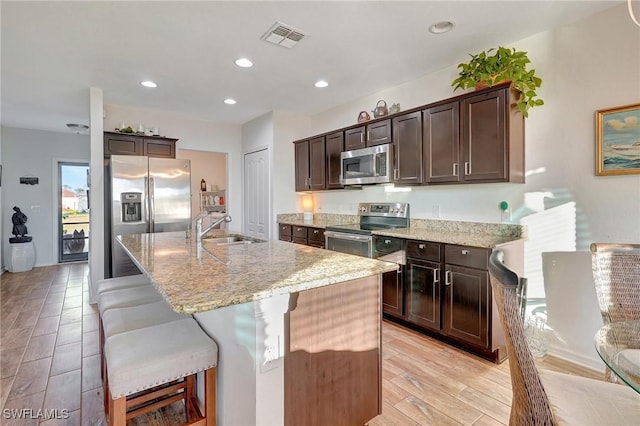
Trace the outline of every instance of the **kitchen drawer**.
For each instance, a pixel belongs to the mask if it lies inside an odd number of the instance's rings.
[[[292,227],[291,225],[287,225],[279,224],[279,238],[280,240],[289,242],[291,241],[292,233]]]
[[[307,228],[303,226],[294,226],[296,225],[292,226],[292,234],[294,239],[304,239],[306,245],[307,235]]]
[[[406,243],[406,258],[412,258],[428,260],[436,262],[441,262],[443,253],[442,244],[413,240],[408,240]]]
[[[295,243],[303,245],[307,245],[307,239],[305,238],[299,238],[293,237],[292,240],[293,243]]]
[[[324,235],[324,229],[318,228],[308,228],[307,234],[309,243],[309,245],[313,245],[316,246],[320,243],[324,245],[325,238]],[[316,244],[312,244],[312,242],[314,243]]]
[[[488,260],[490,252],[489,249],[465,246],[453,245],[446,245],[445,250],[445,262],[448,264],[453,264],[468,267],[482,269],[488,269]]]
[[[403,250],[403,246],[404,240],[400,238],[389,237],[383,236],[374,236],[374,253],[383,254],[387,254],[392,253]]]

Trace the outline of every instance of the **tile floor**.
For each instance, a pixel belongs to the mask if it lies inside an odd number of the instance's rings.
[[[0,418],[1,425],[97,425],[104,424],[99,356],[97,307],[89,304],[87,282],[88,266],[85,262],[32,269],[27,272],[2,274],[0,292],[0,404],[3,408]],[[21,413],[22,419],[14,418]],[[33,411],[24,411],[26,406]]]

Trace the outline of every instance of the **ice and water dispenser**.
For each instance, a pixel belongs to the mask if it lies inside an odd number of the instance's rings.
[[[138,222],[142,220],[142,193],[138,192],[125,192],[121,194],[122,218],[122,222]]]

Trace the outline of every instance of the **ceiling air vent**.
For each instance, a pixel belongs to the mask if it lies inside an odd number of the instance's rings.
[[[283,24],[277,21],[260,39],[283,47],[291,48],[306,36],[303,33],[296,29],[288,25]]]

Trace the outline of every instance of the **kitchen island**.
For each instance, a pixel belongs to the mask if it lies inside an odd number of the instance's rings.
[[[397,268],[396,264],[277,241],[255,242],[214,243],[215,239],[205,239],[200,243],[180,232],[168,233],[119,236],[119,241],[139,268],[149,276],[158,290],[175,311],[192,314],[202,327],[219,344],[218,387],[218,420],[220,425],[298,425],[329,424],[362,425],[381,412],[381,392],[380,275]]]

